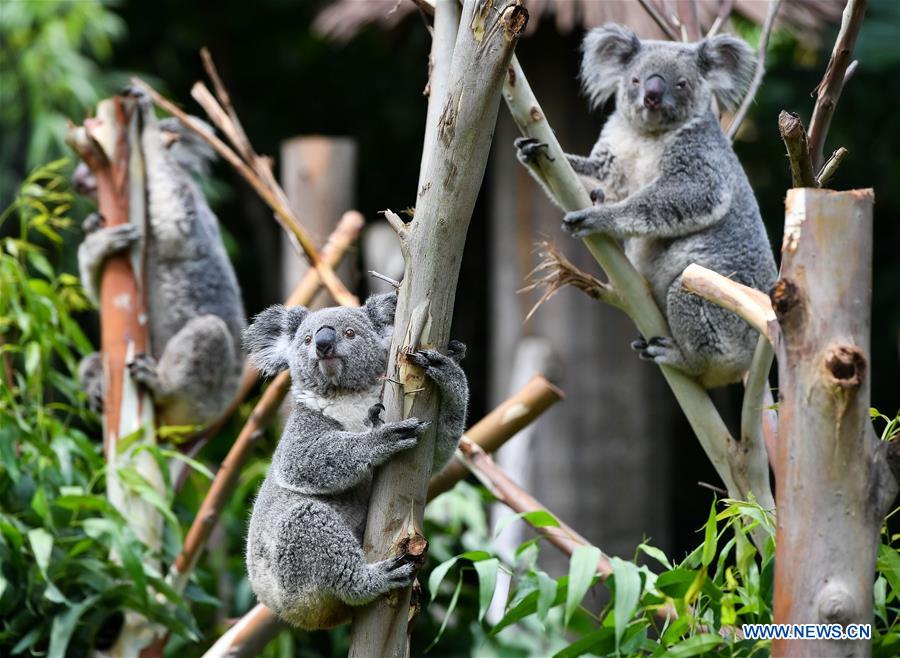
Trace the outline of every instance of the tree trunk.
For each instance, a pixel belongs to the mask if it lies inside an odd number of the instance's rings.
[[[869,418],[870,380],[870,325],[872,270],[872,190],[841,192],[803,188],[788,191],[781,276],[771,295],[781,329],[781,340],[776,340],[781,395],[776,470],[778,516],[774,605],[774,622],[793,624],[818,623],[872,623],[873,614],[873,581],[881,525],[898,489],[887,462],[888,443],[877,440]],[[818,656],[870,656],[871,643],[858,641],[777,640],[773,642],[773,657]]]
[[[106,483],[108,499],[125,517],[137,537],[151,550],[161,548],[163,524],[161,514],[141,497],[125,488],[118,478],[118,468],[131,465],[161,494],[164,488],[162,474],[152,454],[137,449],[156,443],[153,402],[149,394],[132,380],[127,365],[138,354],[150,351],[145,296],[139,282],[144,280],[143,257],[146,240],[137,248],[114,255],[104,263],[100,285],[101,354],[104,377],[104,411],[103,420],[104,452],[107,463]],[[102,101],[97,107],[97,119],[88,119],[83,128],[74,128],[69,141],[96,176],[98,208],[107,228],[131,222],[146,232],[144,168],[140,145],[141,123],[133,101],[118,97]],[[104,654],[111,656],[161,656],[159,641],[166,631],[134,612],[126,612],[124,624],[114,645]],[[140,435],[124,449],[119,446],[121,438]]]
[[[417,347],[447,347],[459,269],[468,225],[482,181],[499,104],[501,87],[516,43],[527,22],[527,12],[516,2],[464,2],[446,95],[423,184],[419,188],[414,222],[399,227],[406,257],[405,277],[400,290],[383,400],[387,422],[411,416],[434,421],[438,401],[422,375],[404,361],[402,354]],[[419,545],[424,550],[421,526],[434,449],[434,425],[414,449],[398,456],[376,472],[363,546],[371,562]],[[410,589],[378,600],[355,612],[350,656],[404,657],[409,653],[407,635]]]

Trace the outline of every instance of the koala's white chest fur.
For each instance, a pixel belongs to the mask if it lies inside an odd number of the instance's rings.
[[[296,401],[340,423],[346,431],[355,432],[362,432],[368,429],[366,423],[370,407],[380,401],[382,387],[380,383],[362,391],[346,393],[332,397],[325,397],[308,390],[300,390],[295,392]]]
[[[673,133],[658,135],[647,135],[637,132],[620,114],[613,114],[602,130],[598,146],[604,147],[613,155],[614,159],[609,176],[603,185],[606,203],[621,201],[652,182],[659,176],[662,158],[673,137]]]

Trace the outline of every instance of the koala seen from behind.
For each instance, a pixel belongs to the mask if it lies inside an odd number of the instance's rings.
[[[611,24],[590,31],[584,40],[580,79],[595,107],[615,96],[616,106],[589,156],[566,155],[575,172],[598,182],[591,196],[596,205],[565,214],[563,228],[577,238],[600,232],[624,241],[626,255],[649,281],[655,300],[666,316],[672,335],[642,338],[632,344],[642,358],[674,366],[697,378],[707,388],[738,381],[750,365],[758,334],[738,316],[682,289],[681,274],[693,262],[765,292],[775,283],[776,270],[772,252],[751,186],[712,109],[713,97],[723,109],[734,109],[742,99],[754,70],[754,53],[744,41],[724,34],[692,44],[641,40],[627,28]],[[542,154],[543,145],[531,139],[516,140],[519,159],[526,163]]]
[[[124,92],[136,96],[142,124],[140,142],[145,164],[148,219],[146,229],[146,288],[152,353],[137,355],[129,366],[133,378],[151,390],[161,423],[169,425],[196,425],[212,422],[225,410],[239,389],[243,366],[241,335],[246,323],[238,282],[220,237],[218,223],[192,173],[205,173],[213,154],[211,148],[176,118],[157,120],[150,99],[141,91],[130,88]],[[80,277],[89,297],[98,304],[100,276],[104,262],[112,255],[130,249],[142,240],[141,228],[131,223],[106,228],[96,212],[84,221],[85,238],[78,250]],[[93,408],[102,409],[103,377],[100,354],[96,352],[82,360],[79,374]],[[95,180],[83,162],[72,175],[75,188],[88,196],[96,192]]]
[[[288,368],[292,379],[290,413],[267,475],[255,501],[250,522],[246,558],[250,583],[259,600],[289,623],[308,629],[329,628],[349,620],[352,606],[364,604],[391,590],[409,586],[416,567],[404,556],[367,564],[362,545],[374,469],[401,451],[413,448],[429,424],[414,418],[382,424],[380,397],[387,364],[396,306],[396,293],[370,296],[362,308],[335,307],[312,311],[302,307],[273,306],[257,315],[243,336],[250,360],[267,376]],[[440,395],[433,470],[437,471],[450,459],[464,430],[468,393],[466,377],[458,364],[466,348],[452,341],[447,356],[433,349],[406,355],[435,385]]]

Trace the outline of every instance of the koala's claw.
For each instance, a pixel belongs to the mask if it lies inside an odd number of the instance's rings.
[[[127,364],[131,377],[139,384],[153,390],[158,389],[158,368],[156,360],[150,355],[144,353],[135,355],[134,359]]]
[[[591,212],[592,208],[588,208],[580,210],[566,213],[562,226],[563,230],[575,238],[583,238],[594,233],[598,232],[595,219]]]
[[[82,223],[82,230],[87,235],[96,232],[105,226],[105,218],[98,212],[92,212],[86,217]]]
[[[535,161],[537,157],[543,153],[551,162],[555,160],[546,155],[545,151],[549,146],[545,143],[541,142],[535,138],[521,137],[514,140],[514,145],[518,151],[517,156],[524,163],[530,163]]]
[[[368,424],[373,428],[377,428],[385,424],[381,416],[385,408],[382,403],[378,402],[370,407],[368,411],[367,418]]]

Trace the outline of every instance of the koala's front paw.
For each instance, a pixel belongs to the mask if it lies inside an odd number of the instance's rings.
[[[97,212],[92,212],[86,217],[82,223],[82,230],[86,235],[91,234],[103,228],[105,224],[105,220],[101,214]]]
[[[384,443],[383,460],[401,451],[410,449],[416,446],[419,439],[430,426],[430,422],[420,420],[416,418],[409,418],[405,420],[383,424],[379,429]]]
[[[517,150],[517,157],[521,163],[527,165],[534,162],[539,155],[543,154],[551,161],[555,160],[547,156],[545,151],[549,146],[545,143],[541,142],[535,138],[521,137],[514,140],[514,145]]]
[[[133,84],[128,84],[123,87],[120,93],[121,96],[134,98],[140,106],[149,105],[151,101],[149,94],[140,86]]]
[[[95,252],[102,258],[125,250],[129,248],[140,239],[140,233],[134,224],[127,223],[110,227],[102,227],[88,233],[84,241],[90,245],[90,250]]]
[[[604,232],[607,227],[601,205],[583,209],[567,213],[564,217],[562,228],[573,237],[578,238],[583,238],[595,233]]]
[[[415,557],[408,554],[405,554],[376,563],[373,566],[383,579],[385,590],[390,590],[404,588],[410,586],[414,580],[417,567]]]
[[[139,384],[154,392],[159,391],[159,383],[158,366],[156,360],[151,356],[147,354],[136,354],[133,361],[127,364],[131,377]]]

